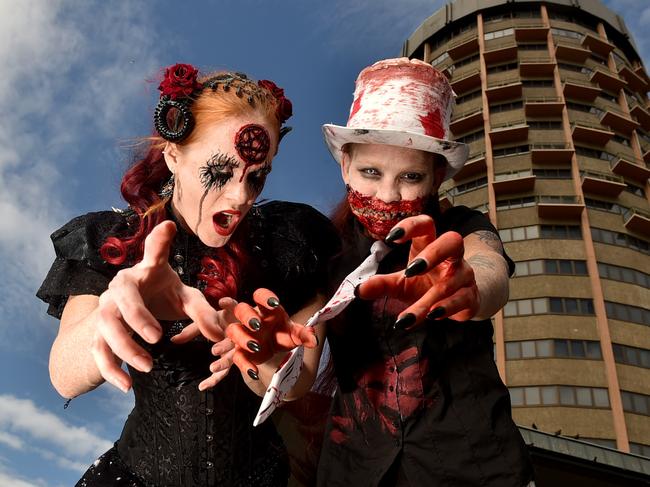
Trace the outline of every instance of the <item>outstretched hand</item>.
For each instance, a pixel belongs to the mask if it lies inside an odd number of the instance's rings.
[[[411,303],[400,315],[395,323],[395,328],[406,329],[421,323],[426,318],[433,320],[447,317],[454,320],[463,321],[470,319],[477,313],[480,305],[480,297],[471,266],[465,261],[463,239],[457,232],[446,232],[437,238],[433,219],[426,214],[403,219],[390,233],[386,241],[401,243],[411,240],[408,265],[405,270],[383,275],[374,276],[358,287],[357,294],[362,299],[375,299],[386,296]]]
[[[234,345],[233,361],[240,370],[256,381],[259,377],[259,371],[257,365],[266,362],[279,352],[287,352],[298,346],[303,345],[309,348],[314,348],[319,344],[313,328],[293,322],[281,305],[276,295],[267,289],[260,288],[255,291],[253,299],[257,306],[253,307],[246,303],[240,303],[235,306],[233,312],[239,322],[230,324],[225,332]]]
[[[149,372],[152,367],[152,357],[131,337],[135,333],[151,344],[158,342],[162,336],[163,331],[158,320],[169,320],[192,319],[195,328],[211,340],[216,341],[224,338],[223,330],[232,317],[224,311],[217,311],[208,302],[199,290],[183,284],[168,262],[170,248],[176,232],[176,225],[170,221],[165,221],[156,226],[145,240],[143,258],[138,264],[118,272],[99,299],[98,317],[92,349],[93,356],[100,373],[105,380],[126,392],[131,386],[131,378],[119,365],[119,358],[141,372]],[[192,334],[190,329],[179,341]]]

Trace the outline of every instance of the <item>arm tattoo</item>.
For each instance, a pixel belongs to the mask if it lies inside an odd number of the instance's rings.
[[[467,261],[472,268],[481,268],[490,270],[495,271],[496,267],[494,262],[491,258],[476,254],[468,258]]]
[[[489,246],[498,253],[503,254],[503,246],[500,239],[498,235],[490,231],[481,230],[474,233],[478,236],[479,240],[483,242]]]

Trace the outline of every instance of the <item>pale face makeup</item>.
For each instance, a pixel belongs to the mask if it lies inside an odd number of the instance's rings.
[[[444,174],[444,168],[437,169],[434,163],[434,156],[426,152],[402,147],[374,144],[356,144],[350,152],[343,155],[341,167],[343,179],[350,189],[348,197],[352,211],[373,238],[384,238],[390,229],[402,219],[422,212],[426,202],[431,195],[436,193]]]
[[[184,145],[168,144],[165,151],[165,159],[170,170],[174,173],[175,185],[172,200],[172,207],[176,216],[185,229],[197,235],[204,244],[211,247],[221,247],[227,243],[263,188],[267,174],[270,172],[272,159],[277,150],[277,129],[271,126],[265,117],[253,113],[230,117],[206,127],[201,127],[202,132],[190,143]],[[256,143],[261,140],[261,146]]]

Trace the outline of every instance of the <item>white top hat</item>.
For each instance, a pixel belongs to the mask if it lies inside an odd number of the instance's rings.
[[[449,126],[454,94],[446,77],[427,63],[406,58],[398,58],[379,61],[361,71],[356,81],[354,97],[346,127],[329,124],[323,125],[324,136],[329,149],[334,158],[341,164],[341,148],[348,143],[380,144],[410,148],[439,154],[445,157],[447,164],[445,179],[449,179],[461,169],[468,157],[469,149],[467,145],[449,140]]]

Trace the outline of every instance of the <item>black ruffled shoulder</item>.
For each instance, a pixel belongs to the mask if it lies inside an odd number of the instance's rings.
[[[86,214],[75,218],[53,233],[51,237],[55,250],[56,258],[36,295],[49,305],[47,313],[55,317],[60,318],[69,295],[100,295],[121,267],[106,263],[100,255],[99,250],[108,236],[125,236],[129,231],[127,220],[122,213],[111,211],[103,211]]]
[[[331,257],[340,252],[340,242],[337,232],[327,217],[315,209],[305,204],[280,201],[272,201],[254,207],[251,211],[249,222],[249,236],[245,237],[251,250],[253,266],[259,269],[258,282],[251,286],[251,292],[258,287],[266,287],[278,294],[285,308],[290,314],[298,310],[318,291],[326,292],[327,283],[327,273]]]

